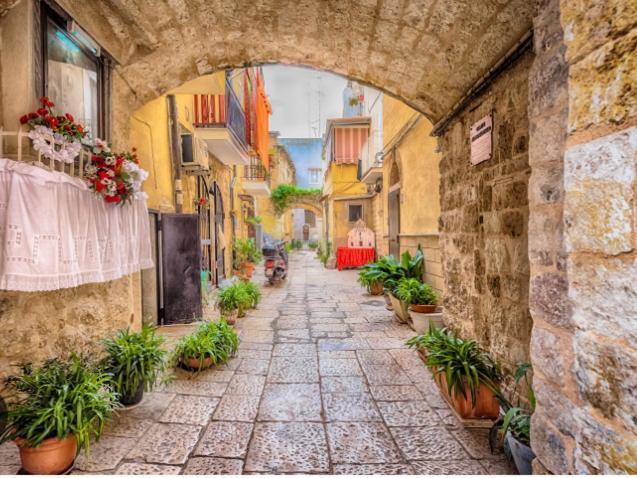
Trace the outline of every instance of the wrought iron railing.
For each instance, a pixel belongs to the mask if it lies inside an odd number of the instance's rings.
[[[226,94],[227,124],[228,128],[235,138],[246,151],[248,149],[246,134],[245,115],[239,100],[233,90],[230,82],[226,82]]]
[[[247,181],[265,181],[269,187],[270,180],[270,176],[267,170],[263,165],[261,161],[253,158],[249,165],[244,166],[244,174],[243,178]]]

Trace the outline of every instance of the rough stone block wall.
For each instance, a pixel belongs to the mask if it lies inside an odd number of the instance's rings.
[[[445,282],[444,316],[446,322],[464,336],[474,338],[508,370],[529,359],[531,323],[528,304],[529,265],[527,244],[528,202],[527,191],[530,171],[528,161],[527,78],[534,54],[527,52],[513,65],[501,75],[451,123],[441,139],[443,155],[440,167],[441,175],[441,244]],[[491,159],[476,166],[471,165],[469,135],[471,125],[490,112],[494,114],[493,155]]]
[[[637,304],[636,197],[637,105],[635,72],[637,68],[637,2],[617,0],[573,2],[548,0],[540,2],[535,21],[537,59],[531,74],[530,105],[532,139],[530,157],[533,173],[530,186],[531,212],[530,222],[531,302],[534,323],[532,350],[538,405],[532,424],[532,445],[542,465],[553,473],[637,473],[637,432],[635,387],[637,372]]]

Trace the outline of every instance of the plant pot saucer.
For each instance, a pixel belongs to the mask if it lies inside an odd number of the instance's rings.
[[[74,468],[75,463],[73,462],[67,469],[60,473],[58,474],[61,475],[71,475]],[[17,475],[32,475],[32,474],[22,468],[20,468],[17,473]]]

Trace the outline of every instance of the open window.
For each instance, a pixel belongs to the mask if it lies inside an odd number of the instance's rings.
[[[350,204],[349,206],[348,215],[349,219],[347,220],[350,222],[356,222],[360,219],[362,219],[363,211],[363,207],[362,205],[358,205]]]

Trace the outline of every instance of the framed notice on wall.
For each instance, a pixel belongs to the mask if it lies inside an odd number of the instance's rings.
[[[472,125],[470,129],[471,159],[471,164],[476,165],[492,158],[492,141],[493,115],[490,114],[483,117]]]

